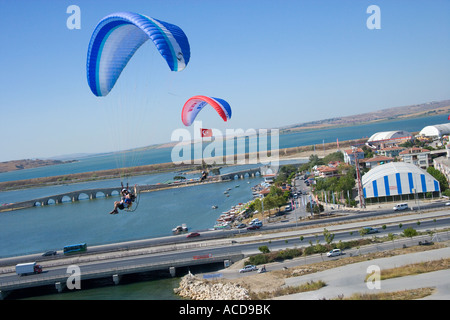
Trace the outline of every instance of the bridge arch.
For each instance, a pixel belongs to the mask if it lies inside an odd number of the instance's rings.
[[[72,200],[72,198],[71,197],[67,195],[63,195],[61,198],[60,202],[63,203],[67,202],[71,202]]]
[[[44,205],[54,205],[58,202],[53,198],[49,198],[44,201]]]
[[[107,193],[103,191],[97,191],[94,195],[93,199],[94,198],[100,198],[107,197]]]
[[[84,200],[88,200],[90,199],[90,195],[89,194],[84,192],[80,192],[76,197],[75,201],[76,200],[79,200],[77,201]]]

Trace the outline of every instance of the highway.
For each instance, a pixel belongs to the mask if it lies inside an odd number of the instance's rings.
[[[310,229],[283,232],[283,228],[275,233],[267,233],[253,232],[254,236],[245,237],[241,236],[223,238],[224,234],[232,234],[237,230],[221,231],[211,231],[202,233],[200,237],[188,240],[185,236],[174,236],[171,243],[177,242],[179,244],[165,251],[137,255],[127,254],[122,257],[116,257],[109,259],[105,259],[105,250],[104,246],[89,248],[89,261],[77,263],[82,273],[100,272],[114,269],[121,270],[147,264],[155,264],[170,265],[171,261],[192,260],[194,256],[203,256],[208,255],[215,256],[227,254],[242,254],[246,255],[259,252],[258,248],[263,245],[267,245],[272,252],[289,247],[296,247],[309,246],[310,240],[313,245],[317,242],[324,244],[323,227]],[[409,222],[402,222],[403,226],[399,228],[398,223],[392,224],[387,224],[386,229],[378,228],[379,232],[365,237],[384,236],[390,233],[399,234],[406,228],[411,227],[419,231],[433,230],[450,227],[450,217],[436,218],[436,221],[424,219],[418,225],[416,220]],[[362,238],[357,231],[363,226],[375,226],[359,222],[350,224],[338,225],[327,227],[335,236],[333,242],[345,241]],[[58,266],[44,268],[44,273],[21,278],[32,278],[36,280],[61,276],[67,276],[67,266],[74,263],[71,258],[67,261]],[[5,283],[16,282],[19,278],[14,272],[0,274],[0,289]],[[384,250],[383,248],[392,248],[393,243],[389,241],[383,244],[369,246],[369,249],[361,248],[361,253],[365,250]],[[162,246],[165,242],[161,239],[153,239],[145,242],[155,246]],[[311,263],[324,257],[316,256],[308,257],[305,262]],[[124,246],[130,249],[131,244],[111,245],[118,251]],[[97,261],[93,252],[97,252],[104,259]],[[418,239],[408,240],[408,245],[417,244]],[[275,227],[262,227],[275,231]],[[375,221],[377,227],[383,221]],[[300,240],[300,234],[305,238]],[[141,249],[144,243],[139,243]],[[446,210],[440,214],[447,214]],[[251,235],[250,231],[244,232]],[[342,231],[343,228],[351,228]],[[425,214],[421,215],[425,218]]]

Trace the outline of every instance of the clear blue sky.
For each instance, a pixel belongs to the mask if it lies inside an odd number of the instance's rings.
[[[223,123],[213,111],[205,108],[197,119],[202,120],[204,127],[241,129],[278,127],[298,123],[450,98],[450,0],[377,1],[318,0],[184,0],[120,1],[54,0],[12,1],[0,0],[0,100],[2,133],[0,161],[49,157],[63,154],[104,152],[171,141],[172,130],[184,127],[180,118],[181,107],[190,96],[201,94],[223,98],[229,102],[234,113],[229,122]],[[91,34],[99,20],[115,11],[133,11],[178,25],[188,36],[191,48],[191,59],[186,69],[178,73],[172,73],[149,41],[141,47],[126,68],[108,97],[100,98],[93,96],[86,82],[86,53]],[[81,30],[69,30],[65,24],[70,15],[65,12],[69,5],[78,5],[81,10]],[[369,30],[365,23],[370,16],[365,9],[374,3],[381,9],[381,30]],[[120,143],[118,136],[127,136]]]

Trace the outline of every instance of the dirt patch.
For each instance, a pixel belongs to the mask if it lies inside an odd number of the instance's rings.
[[[238,284],[246,288],[250,291],[256,293],[265,292],[269,292],[277,290],[282,287],[285,283],[285,278],[283,274],[276,272],[269,272],[261,274],[254,274],[239,278],[230,280],[225,280],[233,283]]]

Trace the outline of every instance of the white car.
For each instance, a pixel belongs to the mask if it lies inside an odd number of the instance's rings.
[[[402,203],[395,205],[393,208],[394,211],[399,211],[408,209],[408,204],[406,203]]]
[[[245,267],[239,270],[239,273],[249,272],[252,271],[256,271],[257,269],[257,267],[253,265],[246,265]]]
[[[327,257],[339,256],[342,255],[342,251],[339,249],[334,249],[332,250],[327,253]]]

